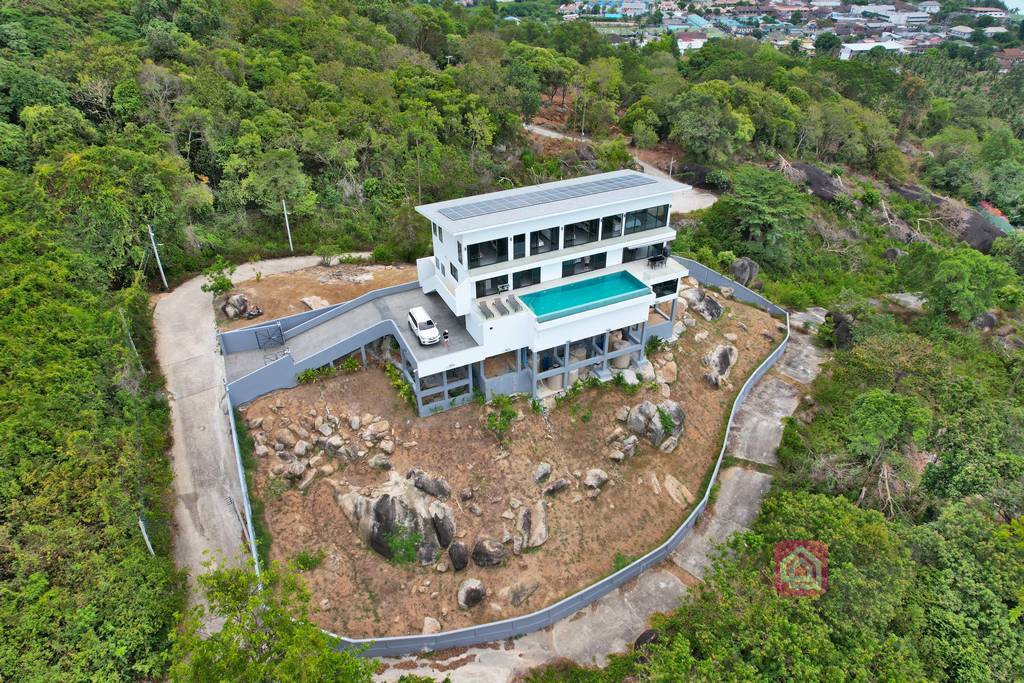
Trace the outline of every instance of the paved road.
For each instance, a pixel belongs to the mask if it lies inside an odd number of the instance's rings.
[[[378,678],[391,682],[408,673],[451,678],[452,683],[505,683],[528,670],[561,658],[585,666],[604,666],[610,654],[626,651],[646,627],[652,614],[674,610],[689,584],[704,578],[716,549],[734,532],[749,529],[771,484],[771,475],[758,470],[757,466],[776,463],[775,452],[782,435],[782,418],[793,413],[799,402],[792,399],[806,391],[806,385],[816,376],[826,356],[811,344],[809,336],[795,331],[806,321],[813,326],[823,321],[824,310],[816,309],[792,316],[793,333],[787,349],[774,368],[758,383],[737,415],[728,454],[751,464],[727,468],[719,474],[720,490],[715,504],[698,527],[680,544],[670,561],[650,569],[636,580],[551,627],[508,642],[473,647],[445,659],[412,657],[384,660],[391,667]],[[787,388],[775,394],[780,381]]]
[[[709,192],[694,187],[692,190],[673,193],[671,212],[683,214],[709,207],[717,201],[717,196]],[[571,135],[533,124],[526,124],[524,129],[543,137],[571,140],[581,142],[592,142],[592,140]],[[642,167],[645,173],[664,178],[671,179],[669,175],[657,167],[634,156],[634,160]]]
[[[199,289],[206,278],[196,277],[157,298],[154,314],[157,356],[166,380],[170,400],[173,440],[171,451],[173,474],[175,541],[175,558],[177,566],[188,571],[191,588],[195,588],[195,576],[203,571],[203,564],[209,557],[220,557],[239,562],[245,542],[241,490],[224,399],[224,367],[217,345],[215,319],[209,295]],[[266,275],[300,269],[318,263],[319,257],[295,257],[241,265],[233,276],[235,283],[254,278],[257,270]],[[192,602],[196,599],[195,590],[191,590]]]

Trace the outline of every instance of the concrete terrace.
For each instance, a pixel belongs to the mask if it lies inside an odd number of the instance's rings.
[[[226,354],[225,361],[228,383],[265,366],[274,355],[288,349],[297,361],[310,357],[338,341],[382,321],[393,320],[397,325],[407,346],[418,363],[439,358],[452,353],[471,349],[478,346],[466,330],[464,325],[437,294],[425,294],[418,289],[386,295],[365,303],[309,329],[287,340],[284,347],[264,350],[258,349]],[[421,346],[408,327],[406,319],[408,311],[415,306],[423,306],[440,330],[448,329],[450,338],[447,349],[443,343],[428,346]]]

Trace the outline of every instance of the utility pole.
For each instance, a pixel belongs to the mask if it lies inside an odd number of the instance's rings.
[[[168,290],[169,289],[163,268],[154,234],[151,225],[147,224],[147,228],[152,247],[157,263],[164,290]]]
[[[670,160],[669,171],[668,170],[669,179],[673,177],[672,173],[673,171],[674,162],[674,158]]]
[[[585,137],[585,123],[587,103],[587,99],[584,99],[583,106],[583,112],[581,124],[581,137]]]
[[[287,208],[286,203],[284,199],[282,199],[282,204],[284,216],[290,251],[294,252],[292,237],[290,230],[290,226]]]

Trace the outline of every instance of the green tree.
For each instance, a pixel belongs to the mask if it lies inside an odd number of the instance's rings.
[[[215,297],[228,293],[232,289],[233,285],[231,277],[236,270],[236,266],[225,260],[222,255],[218,255],[213,263],[204,270],[206,281],[201,287],[201,291],[210,293]]]
[[[749,255],[765,259],[768,264],[781,266],[789,262],[788,245],[800,236],[809,211],[807,196],[777,172],[754,166],[742,166],[729,176],[731,189],[706,213],[702,229],[725,236],[722,246],[742,255]]]
[[[264,682],[288,680],[370,682],[377,667],[376,662],[359,658],[348,651],[336,651],[337,641],[308,620],[309,593],[297,574],[288,568],[272,563],[258,577],[251,567],[222,567],[196,577],[210,607],[198,606],[189,614],[181,631],[175,636],[173,651],[175,662],[171,670],[171,680],[185,682]],[[212,633],[205,627],[209,619],[224,620],[220,630]]]
[[[817,54],[828,55],[832,55],[836,54],[843,43],[837,34],[830,32],[823,32],[814,40],[814,46]]]
[[[633,144],[637,147],[643,149],[648,149],[654,147],[658,142],[658,138],[657,134],[645,120],[639,120],[633,126]]]
[[[1010,268],[1003,262],[968,248],[959,248],[942,253],[934,261],[934,269],[925,275],[923,289],[930,309],[948,315],[953,315],[963,321],[968,321],[980,315],[995,304],[997,290],[1014,279],[1014,275]]]
[[[698,161],[721,163],[731,157],[742,143],[749,141],[753,135],[753,127],[748,116],[734,112],[728,101],[729,85],[721,81],[712,81],[695,86],[679,98],[673,105],[674,112],[670,117],[670,138],[681,145],[688,154]]]

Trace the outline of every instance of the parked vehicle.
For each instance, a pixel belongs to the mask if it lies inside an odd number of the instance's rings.
[[[426,311],[423,307],[415,307],[410,310],[408,314],[408,320],[410,328],[419,341],[420,345],[430,345],[440,342],[441,336],[436,326]]]

